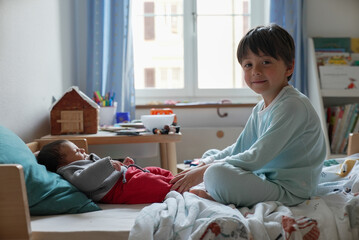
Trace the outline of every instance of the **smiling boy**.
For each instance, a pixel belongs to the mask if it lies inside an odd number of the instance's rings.
[[[204,181],[205,190],[190,190],[201,197],[217,201],[226,204],[233,204],[239,207],[250,206],[262,201],[279,201],[289,206],[298,204],[311,197],[315,191],[326,153],[326,148],[323,134],[318,116],[308,98],[293,87],[288,83],[294,71],[295,48],[293,39],[286,30],[274,24],[267,26],[261,26],[250,30],[239,43],[237,51],[237,58],[244,72],[244,79],[249,87],[264,98],[254,108],[244,129],[235,143],[222,150],[210,149],[202,157],[200,165],[176,175],[172,181],[172,189],[183,192]]]

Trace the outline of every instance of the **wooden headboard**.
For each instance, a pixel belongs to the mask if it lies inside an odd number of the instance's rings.
[[[29,210],[24,177],[23,171],[23,167],[18,164],[1,164],[0,167],[0,233],[0,239],[30,239],[31,237],[30,215]]]
[[[22,239],[31,240],[31,233],[30,216],[25,182],[24,178],[23,167],[18,164],[0,164],[0,239]],[[27,145],[33,153],[34,152],[39,151],[43,146],[52,140],[44,140],[38,139],[33,142],[28,143]],[[88,152],[88,148],[86,139],[79,140],[72,140],[78,147],[83,148]]]

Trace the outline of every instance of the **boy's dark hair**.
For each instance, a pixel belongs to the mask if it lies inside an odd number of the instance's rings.
[[[249,50],[258,56],[260,51],[276,59],[282,59],[287,66],[291,66],[295,57],[295,46],[294,41],[290,34],[283,28],[276,24],[271,24],[268,26],[259,26],[250,30],[241,40],[238,46],[237,51],[237,59],[241,65],[243,58],[247,55]],[[288,82],[292,76],[291,74],[288,78]]]
[[[66,140],[57,140],[55,141],[47,144],[43,146],[38,155],[37,158],[38,163],[44,165],[48,171],[55,172],[60,164],[62,159],[64,158],[64,155],[60,153],[61,144],[62,144],[68,141]]]

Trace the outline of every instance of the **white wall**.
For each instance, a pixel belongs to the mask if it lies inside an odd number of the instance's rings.
[[[73,54],[72,25],[71,10],[71,0],[0,0],[0,124],[9,128],[19,135],[26,142],[49,133],[49,108],[52,102],[52,96],[58,98],[70,86],[74,83]]]
[[[359,21],[359,0],[305,0],[305,14],[304,18],[306,22],[307,29],[307,33],[308,37],[359,37],[359,29],[358,25]]]

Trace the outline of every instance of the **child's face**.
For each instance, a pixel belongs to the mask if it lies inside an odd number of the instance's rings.
[[[75,161],[79,160],[83,160],[88,158],[89,156],[85,151],[83,148],[79,148],[73,143],[69,141],[66,142],[61,144],[60,150],[61,154],[62,154],[65,156],[61,164],[61,166],[64,166]]]
[[[282,59],[276,59],[272,57],[259,52],[259,55],[254,54],[253,52],[249,50],[247,55],[244,57],[241,65],[243,69],[244,73],[244,78],[247,84],[251,89],[257,93],[262,95],[266,106],[268,106],[281,90],[284,87],[288,85],[287,77],[293,73],[294,67],[294,60],[292,66],[287,66]]]

